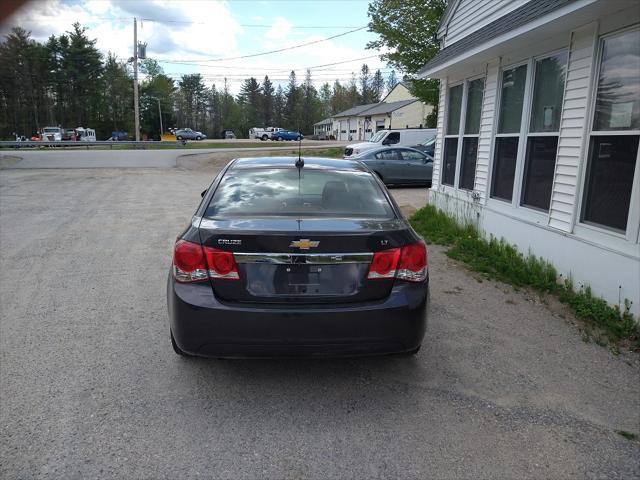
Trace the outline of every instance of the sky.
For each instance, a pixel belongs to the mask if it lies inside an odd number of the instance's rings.
[[[96,47],[106,55],[109,51],[125,62],[133,55],[133,18],[138,18],[138,40],[147,43],[147,57],[158,60],[165,73],[177,80],[182,74],[201,73],[207,83],[221,87],[226,76],[232,93],[238,93],[242,80],[251,76],[261,79],[267,74],[277,84],[285,84],[291,69],[295,70],[300,82],[304,77],[306,68],[311,67],[312,77],[317,86],[326,81],[332,83],[336,78],[344,83],[350,80],[352,72],[358,73],[363,62],[373,71],[379,68],[386,77],[391,70],[379,59],[375,50],[366,50],[366,43],[378,37],[365,28],[351,33],[346,32],[367,26],[367,0],[134,0],[33,0],[26,4],[0,27],[0,35],[5,35],[12,26],[20,26],[31,32],[33,38],[44,42],[51,34],[59,35],[69,30],[75,21],[86,27],[88,37],[97,39]],[[311,42],[317,43],[276,53],[245,58],[234,58],[294,46]]]

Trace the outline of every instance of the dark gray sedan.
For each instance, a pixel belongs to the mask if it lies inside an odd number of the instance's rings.
[[[319,158],[263,157],[233,160],[216,178],[207,190],[198,210],[176,242],[167,293],[172,346],[177,354],[216,357],[261,357],[311,355],[354,355],[392,353],[417,353],[426,329],[429,285],[426,245],[403,216],[381,181],[359,161]]]
[[[404,147],[385,147],[366,151],[352,158],[364,163],[380,177],[386,185],[399,184],[405,185],[418,184],[430,187],[432,182],[433,161],[432,157],[416,149]]]

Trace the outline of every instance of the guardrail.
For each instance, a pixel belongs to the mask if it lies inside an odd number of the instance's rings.
[[[112,149],[120,145],[132,145],[137,149],[145,149],[150,146],[167,145],[182,147],[186,145],[186,141],[167,142],[153,141],[96,141],[92,142],[76,141],[0,141],[0,148],[42,148],[65,147],[84,148],[89,149],[92,147],[101,147],[108,146]]]

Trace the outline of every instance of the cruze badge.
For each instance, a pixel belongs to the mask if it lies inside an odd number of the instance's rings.
[[[307,239],[299,239],[301,240],[291,242],[290,247],[296,247],[302,250],[308,250],[311,248],[319,247],[318,246],[320,242],[318,241],[314,241]]]
[[[242,240],[236,239],[218,239],[218,244],[223,245],[240,245],[242,244]]]

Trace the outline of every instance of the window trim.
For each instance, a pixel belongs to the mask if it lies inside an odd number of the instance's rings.
[[[465,80],[463,79],[446,85],[445,98],[445,111],[443,129],[443,137],[441,151],[441,157],[440,174],[439,183],[442,187],[456,189],[457,187],[457,173],[459,165],[460,149],[461,146],[459,140],[460,133],[462,126],[463,118],[462,120],[463,111],[466,112],[465,105]],[[457,134],[448,134],[448,123],[450,112],[450,108],[449,107],[451,98],[450,93],[451,89],[458,86],[462,86],[463,90],[462,94],[459,126]],[[456,152],[456,170],[454,173],[453,185],[451,185],[444,183],[445,169],[445,158],[446,140],[451,138],[458,139],[458,142]]]
[[[484,104],[484,100],[486,91],[486,74],[483,73],[478,75],[467,78],[464,81],[464,90],[463,99],[464,103],[463,107],[464,117],[461,111],[461,125],[459,139],[460,151],[456,175],[456,187],[457,189],[469,192],[475,191],[477,170],[477,159],[482,121],[482,116]],[[478,129],[478,133],[474,134],[465,134],[466,124],[466,117],[468,100],[469,84],[477,80],[483,80],[483,90],[480,105],[480,119]],[[462,172],[462,153],[464,150],[464,138],[475,138],[479,141],[476,150],[476,167],[474,171],[474,176],[473,185],[471,189],[460,187],[460,184]]]
[[[595,123],[595,109],[605,41],[610,38],[623,35],[628,32],[640,29],[639,24],[635,24],[599,35],[597,30],[594,35],[597,42],[593,59],[593,63],[591,72],[592,76],[589,88],[590,96],[585,114],[586,128],[582,148],[582,160],[577,180],[577,188],[576,203],[574,213],[574,233],[588,238],[593,237],[604,239],[609,238],[615,238],[636,244],[640,243],[640,192],[640,145],[637,153],[631,192],[629,210],[627,220],[627,227],[625,232],[607,226],[584,222],[582,218],[586,193],[586,182],[589,168],[591,136],[640,135],[640,129],[607,131],[601,130],[593,130]]]
[[[533,136],[555,136],[560,138],[561,124],[556,132],[530,132],[535,78],[536,62],[563,53],[567,54],[567,74],[570,54],[570,42],[569,44],[528,58],[520,61],[499,67],[497,77],[496,104],[494,108],[494,133],[492,137],[487,185],[487,203],[496,208],[512,208],[517,210],[519,215],[528,216],[532,221],[548,223],[551,209],[546,210],[522,204],[522,198],[528,137]],[[527,67],[523,97],[523,104],[520,128],[519,133],[498,133],[499,126],[502,100],[502,83],[504,72],[524,65]],[[511,201],[492,196],[492,190],[495,162],[496,139],[502,137],[518,137],[518,148],[514,176],[514,182]],[[565,79],[560,117],[561,121],[564,109],[564,98],[566,94],[566,77]],[[555,182],[555,168],[551,192],[552,196]],[[559,149],[559,145],[556,150],[556,168]]]

